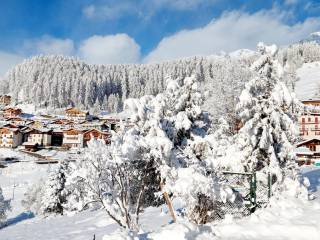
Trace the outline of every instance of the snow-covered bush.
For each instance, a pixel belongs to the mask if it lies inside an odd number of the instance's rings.
[[[68,193],[66,189],[66,183],[67,177],[70,171],[69,165],[68,161],[64,160],[58,163],[57,169],[56,169],[50,174],[48,179],[45,184],[44,191],[41,201],[41,210],[44,214],[48,214],[53,213],[63,214],[64,210],[63,206],[66,202],[66,198]]]
[[[24,199],[22,200],[22,204],[25,209],[34,213],[35,214],[42,214],[41,207],[42,209],[42,200],[44,193],[45,189],[45,185],[42,181],[44,180],[40,180],[39,182],[34,184],[30,187],[29,187],[24,195]]]
[[[2,195],[2,190],[0,186],[0,227],[4,225],[7,218],[7,211],[11,210],[10,200],[5,200],[3,194]]]
[[[111,145],[107,146],[102,142],[94,139],[88,142],[88,147],[77,163],[67,182],[67,188],[72,189],[72,193],[68,198],[68,206],[72,206],[80,210],[92,203],[99,203],[110,217],[118,223],[122,227],[132,230],[138,230],[139,215],[142,210],[146,196],[146,192],[151,190],[148,185],[152,180],[153,176],[149,175],[154,163],[153,159],[143,155],[144,151],[136,141],[135,137],[129,132],[124,134],[120,131],[117,133],[113,133],[113,137]]]

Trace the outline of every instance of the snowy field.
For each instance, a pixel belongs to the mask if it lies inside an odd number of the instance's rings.
[[[304,201],[288,197],[271,204],[271,208],[260,210],[246,219],[236,220],[229,217],[222,222],[198,228],[180,219],[178,224],[169,224],[171,220],[166,207],[148,208],[143,214],[141,219],[142,229],[141,239],[199,239],[259,239],[282,240],[286,239],[307,240],[320,239],[320,168],[307,167],[303,169],[304,176],[308,177],[311,184],[309,190],[316,196],[314,201]],[[87,211],[71,216],[61,216],[45,218],[37,216],[25,211],[21,205],[24,193],[29,186],[45,177],[54,165],[36,165],[31,158],[9,150],[2,150],[0,154],[18,157],[25,161],[11,164],[6,168],[0,170],[0,183],[6,198],[13,198],[12,202],[13,208],[9,215],[9,226],[0,230],[0,240],[17,240],[21,239],[36,240],[89,240],[94,238],[99,239],[120,239],[121,234],[117,225],[101,210]]]
[[[296,92],[298,99],[303,100],[308,100],[308,99],[313,97],[316,93],[316,89],[319,89],[320,83],[320,62],[313,62],[311,63],[307,63],[303,64],[303,66],[297,70],[297,75],[299,79],[296,85]]]

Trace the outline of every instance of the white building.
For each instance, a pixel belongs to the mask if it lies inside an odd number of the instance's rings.
[[[3,147],[14,148],[22,144],[22,140],[23,136],[21,132],[18,128],[9,128],[3,127],[1,128],[0,129],[0,147]]]
[[[84,146],[84,142],[83,131],[81,130],[74,129],[70,129],[68,130],[64,130],[63,133],[63,146],[70,148],[81,148]]]

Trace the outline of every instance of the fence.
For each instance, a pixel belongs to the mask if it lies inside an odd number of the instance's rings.
[[[242,173],[238,172],[223,172],[223,182],[232,189],[234,194],[235,198],[231,200],[227,200],[226,202],[216,202],[214,208],[215,210],[212,216],[214,220],[220,220],[224,218],[227,214],[231,215],[236,218],[240,218],[251,214],[258,208],[264,207],[268,202],[271,195],[271,178],[269,173],[266,179],[260,179],[257,182],[257,177],[255,172],[251,173],[247,172]]]

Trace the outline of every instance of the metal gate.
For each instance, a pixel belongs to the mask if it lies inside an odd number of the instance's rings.
[[[269,173],[267,178],[262,181],[257,181],[257,177],[255,172],[230,172],[224,171],[222,177],[223,183],[230,187],[233,191],[235,197],[232,202],[230,199],[225,202],[220,202],[218,201],[214,203],[214,220],[220,220],[224,218],[226,214],[231,215],[236,218],[239,218],[250,215],[252,213],[258,208],[266,206],[269,201],[271,194],[271,178]]]

